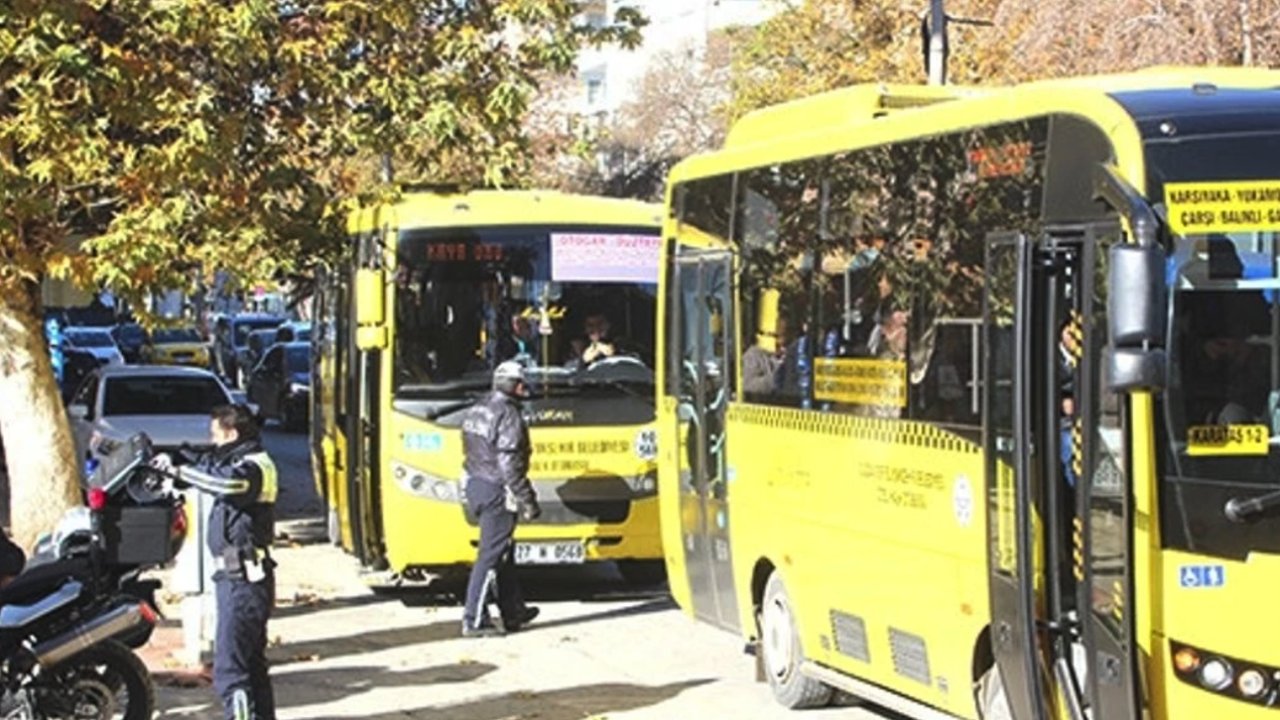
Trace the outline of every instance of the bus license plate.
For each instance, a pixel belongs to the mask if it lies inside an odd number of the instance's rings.
[[[567,541],[560,542],[539,542],[517,543],[515,547],[515,560],[517,564],[579,564],[585,561],[585,548],[581,542]]]

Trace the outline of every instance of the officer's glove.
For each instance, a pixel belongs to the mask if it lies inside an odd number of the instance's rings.
[[[536,500],[522,501],[519,504],[519,516],[522,521],[528,522],[536,519],[541,516],[542,511]]]

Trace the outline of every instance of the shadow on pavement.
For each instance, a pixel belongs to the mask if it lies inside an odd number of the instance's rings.
[[[362,594],[333,598],[319,597],[313,600],[307,600],[300,602],[292,602],[288,604],[278,605],[272,611],[271,619],[285,618],[329,610],[357,607],[366,607],[372,605],[395,602],[394,599],[371,594]]]
[[[278,705],[283,708],[335,702],[376,689],[411,687],[472,682],[496,670],[498,666],[477,662],[466,662],[435,666],[411,671],[396,671],[390,668],[378,666],[350,666],[283,673],[273,673],[272,680],[276,693]]]
[[[667,700],[688,689],[712,682],[712,679],[697,679],[664,685],[648,686],[617,683],[603,683],[543,692],[517,692],[455,705],[426,707],[415,709],[403,709],[388,713],[363,717],[367,720],[403,720],[415,718],[430,718],[434,720],[506,720],[510,718],[536,718],[540,720],[578,720],[647,707]],[[338,716],[331,716],[317,720],[346,720]]]
[[[590,622],[614,619],[671,610],[676,608],[675,603],[669,598],[662,598],[625,607],[542,622],[536,621],[528,626],[527,632],[534,632],[545,629],[577,625]]]
[[[642,586],[627,583],[619,578],[611,563],[601,563],[555,568],[519,567],[517,573],[525,599],[532,603],[569,601],[582,602],[623,602],[631,600],[651,600],[668,597],[667,586],[663,584]],[[381,594],[386,597],[394,597],[409,607],[460,606],[465,593],[466,573],[432,586],[423,585],[384,589]]]
[[[459,625],[457,621],[445,621],[416,626],[381,629],[340,637],[330,637],[309,641],[290,643],[268,648],[267,654],[272,666],[281,667],[296,663],[403,647],[457,638],[459,634]]]

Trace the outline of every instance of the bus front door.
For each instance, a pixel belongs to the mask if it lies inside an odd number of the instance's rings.
[[[729,538],[730,527],[729,480],[725,457],[725,416],[729,394],[733,330],[732,256],[726,251],[683,248],[677,260],[673,298],[678,331],[675,338],[680,373],[679,424],[681,533],[694,615],[704,620],[736,631],[738,623]]]
[[[987,682],[1001,682],[1009,710],[1017,720],[1047,720],[1046,694],[1038,638],[1035,586],[1036,562],[1033,529],[1033,505],[1032,364],[1032,296],[1033,248],[1028,237],[1018,234],[1001,234],[988,237],[985,268],[987,278],[984,307],[985,398],[984,437],[989,538],[990,643],[998,675]]]

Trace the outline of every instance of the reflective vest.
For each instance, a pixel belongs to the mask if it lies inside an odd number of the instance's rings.
[[[262,474],[262,485],[256,502],[274,504],[278,495],[278,471],[274,462],[267,453],[264,451],[245,455],[243,461],[252,462],[258,466]]]

